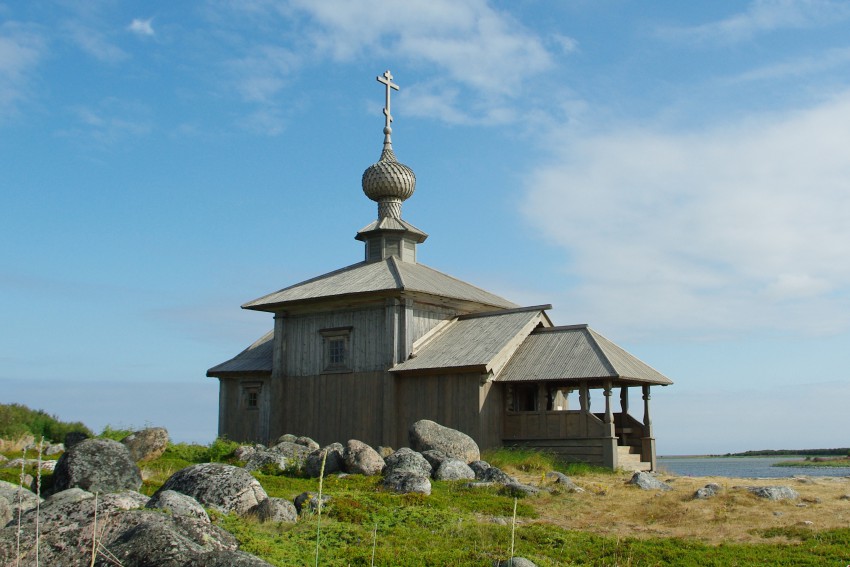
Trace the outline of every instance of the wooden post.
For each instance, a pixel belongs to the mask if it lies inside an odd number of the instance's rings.
[[[623,385],[620,389],[620,403],[621,407],[620,424],[622,432],[622,439],[623,445],[628,445],[628,412],[629,408],[628,387]]]
[[[603,444],[603,458],[605,466],[616,469],[618,466],[617,440],[615,433],[611,403],[612,386],[610,380],[605,382],[603,391],[605,398],[605,417],[604,421],[606,428],[607,438],[602,440]]]
[[[653,434],[649,405],[650,399],[650,385],[643,385],[642,389],[644,404],[644,416],[643,420],[644,426],[644,434],[642,440],[642,446],[641,455],[642,461],[649,462],[651,471],[656,471],[656,455],[655,440]]]

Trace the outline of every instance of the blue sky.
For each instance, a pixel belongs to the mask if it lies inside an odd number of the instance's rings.
[[[383,92],[375,77],[390,68],[402,90],[393,97],[394,146],[399,159],[416,171],[418,191],[405,205],[403,217],[432,235],[419,249],[422,262],[524,304],[553,303],[556,324],[587,323],[676,381],[652,395],[659,454],[706,453],[765,448],[849,446],[850,358],[850,3],[820,1],[695,2],[414,0],[408,1],[255,1],[234,2],[0,2],[0,401],[24,403],[94,427],[165,425],[177,441],[211,441],[217,425],[217,385],[204,371],[232,356],[271,327],[269,315],[243,311],[238,305],[272,291],[362,259],[362,246],[352,236],[375,217],[375,205],[360,192],[360,175],[381,153]]]

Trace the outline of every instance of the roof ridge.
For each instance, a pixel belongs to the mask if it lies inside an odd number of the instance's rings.
[[[495,310],[486,312],[465,314],[458,317],[458,320],[463,320],[511,314],[534,311],[544,311],[552,308],[552,304],[542,304],[533,306]]]
[[[620,378],[620,373],[608,356],[603,347],[599,343],[593,331],[589,327],[585,326],[584,330],[587,335],[589,335],[592,348],[597,351],[604,363],[616,377]]]
[[[391,274],[397,285],[397,289],[401,290],[405,290],[405,284],[404,279],[397,263],[398,261],[395,256],[390,256],[387,260],[388,267]]]
[[[547,327],[543,327],[539,328],[534,331],[535,333],[546,332],[554,332],[572,330],[576,330],[587,329],[589,328],[588,324],[584,323],[585,324],[576,324],[559,326]]]
[[[593,337],[594,336],[595,341],[598,345],[598,341],[597,337],[602,339],[614,348],[619,350],[635,359],[639,363],[649,368],[653,371],[662,376],[669,379],[666,375],[659,371],[651,365],[633,355],[612,341],[604,335],[592,329],[587,329]]]

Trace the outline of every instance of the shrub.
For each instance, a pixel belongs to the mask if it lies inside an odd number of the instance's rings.
[[[22,404],[0,404],[0,437],[8,439],[16,439],[30,432],[36,439],[42,437],[51,442],[62,442],[66,434],[73,431],[83,432],[89,435],[93,435],[92,431],[81,422],[62,422],[55,416],[50,415],[42,410],[33,410]]]

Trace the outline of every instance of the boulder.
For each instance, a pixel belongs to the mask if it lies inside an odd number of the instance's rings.
[[[298,513],[294,504],[290,501],[286,499],[273,497],[269,497],[261,502],[252,512],[262,522],[280,522],[293,523],[297,521]]]
[[[560,489],[568,492],[579,493],[586,492],[582,488],[578,486],[567,476],[557,471],[551,471],[545,474],[546,479],[552,481]]]
[[[315,492],[303,492],[294,499],[294,507],[298,514],[306,512],[313,513],[317,513],[319,506],[319,495]],[[331,501],[331,497],[323,493],[321,500],[323,510],[327,504]]]
[[[283,454],[278,452],[266,449],[255,449],[248,457],[245,464],[245,470],[251,471],[260,469],[268,465],[270,465],[282,471],[287,469],[289,462]]]
[[[73,431],[66,434],[64,440],[64,445],[66,451],[75,445],[89,438],[89,434],[82,432],[73,432]]]
[[[386,488],[393,490],[398,493],[404,494],[409,493],[418,493],[426,495],[430,495],[431,491],[431,485],[430,481],[426,476],[409,471],[397,470],[385,476],[382,485]]]
[[[283,435],[282,435],[276,440],[274,444],[276,444],[284,442],[295,443],[298,437],[292,434],[285,434]]]
[[[122,444],[127,447],[132,459],[136,462],[151,461],[161,456],[166,449],[169,441],[167,429],[160,427],[148,428],[132,433],[121,440]]]
[[[438,470],[440,466],[448,457],[442,451],[436,450],[428,450],[420,453],[427,460],[431,466],[433,471]]]
[[[16,518],[19,508],[23,513],[34,508],[43,500],[33,492],[15,484],[4,481],[0,481],[0,500],[7,502],[9,512]],[[6,522],[0,524],[1,528]]]
[[[75,486],[91,492],[110,492],[127,489],[136,490],[140,488],[142,483],[140,471],[131,457],[127,448],[119,442],[108,439],[86,439],[68,449],[57,461],[53,476],[53,491],[58,492]]]
[[[457,480],[466,479],[468,480],[475,479],[475,472],[465,463],[460,459],[446,458],[439,466],[433,476],[438,480]]]
[[[50,456],[56,455],[65,452],[65,445],[62,443],[55,443],[57,444],[52,444],[47,447],[44,452],[45,455]]]
[[[251,456],[255,453],[257,449],[253,446],[247,445],[242,445],[237,448],[234,452],[234,456],[238,461],[247,462]]]
[[[409,430],[409,441],[412,449],[419,452],[431,450],[439,450],[448,456],[462,460],[467,464],[480,459],[480,449],[472,438],[461,432],[438,424],[429,420],[421,420],[414,423]]]
[[[393,448],[388,446],[379,446],[375,449],[381,457],[385,459],[394,452],[395,452]]]
[[[379,475],[385,466],[383,458],[370,446],[358,440],[353,439],[348,441],[344,450],[343,455],[345,466],[345,471],[352,474],[361,474],[367,476]]]
[[[12,520],[12,519],[17,517],[17,514],[7,500],[0,498],[0,527],[4,526]]]
[[[480,460],[469,463],[470,468],[472,469],[476,476],[476,478],[480,480],[487,469],[491,468],[491,465],[485,461]]]
[[[320,448],[320,446],[317,442],[310,438],[306,436],[300,436],[295,439],[294,443],[305,447],[311,452]]]
[[[149,499],[145,506],[147,509],[157,509],[165,511],[174,516],[192,518],[206,522],[210,522],[209,516],[199,502],[190,496],[171,490],[166,490],[157,493]]]
[[[220,463],[200,463],[180,470],[174,473],[153,496],[167,490],[173,490],[195,498],[202,505],[214,508],[224,513],[233,512],[241,516],[246,514],[253,508],[268,497],[261,485],[249,472],[241,468]]]
[[[200,519],[163,513],[158,511],[137,509],[147,498],[140,494],[128,492],[101,495],[85,494],[80,488],[58,493],[44,502],[37,520],[35,510],[28,512],[23,520],[24,528],[20,532],[21,555],[26,559],[21,565],[34,565],[36,534],[33,524],[36,520],[40,524],[39,564],[86,567],[92,563],[91,551],[94,528],[95,510],[97,514],[97,531],[100,548],[108,550],[115,560],[107,558],[102,551],[95,564],[101,566],[118,564],[139,567],[214,567],[267,567],[269,564],[251,555],[237,550],[238,544],[233,536],[218,527]],[[15,525],[0,530],[0,565],[15,565],[18,530]]]
[[[637,486],[643,490],[657,490],[668,491],[673,489],[669,485],[661,481],[651,474],[646,472],[635,472],[631,479],[627,482]]]
[[[512,477],[497,467],[493,466],[489,466],[488,468],[482,470],[480,474],[476,474],[476,479],[485,482],[491,482],[505,485],[518,482],[516,478]]]
[[[343,470],[345,465],[343,456],[345,448],[339,443],[333,443],[325,447],[314,451],[308,455],[304,465],[304,472],[309,476],[313,478],[318,478],[322,471],[322,460],[325,459],[324,472],[325,476],[339,472]]]
[[[270,451],[280,454],[286,459],[287,465],[291,469],[302,470],[309,454],[314,450],[302,444],[284,441],[277,444],[269,448]],[[318,445],[316,445],[315,449],[319,449]]]
[[[495,563],[493,567],[537,567],[535,563],[525,558],[521,557],[514,557],[514,558]]]
[[[517,497],[536,496],[543,492],[539,488],[529,485],[517,482],[512,482],[504,485],[503,492],[511,496]]]
[[[799,499],[799,494],[794,490],[786,486],[769,486],[759,487],[751,486],[746,489],[758,497],[773,501],[786,500],[794,500]]]
[[[432,468],[429,462],[419,453],[405,447],[399,449],[385,459],[386,466],[383,472],[386,476],[395,472],[407,472],[429,478],[432,473]]]
[[[714,483],[710,483],[695,491],[694,496],[695,499],[708,499],[713,497],[717,495],[722,489],[721,485]]]

